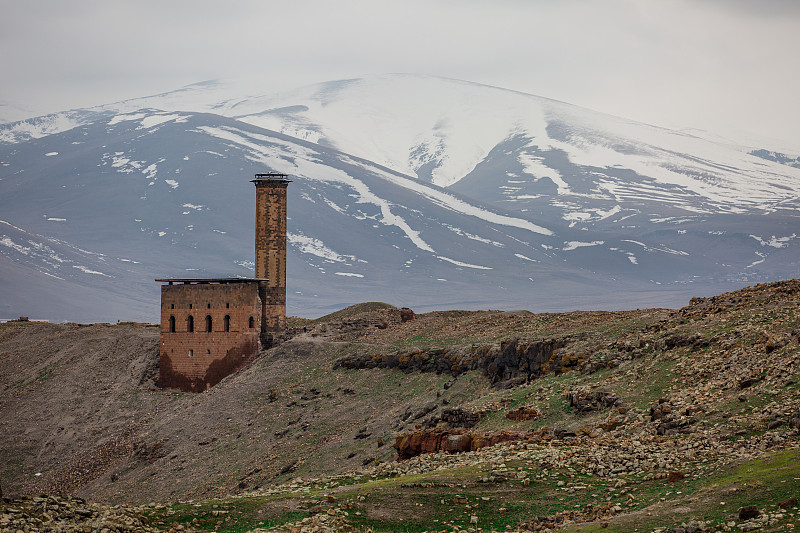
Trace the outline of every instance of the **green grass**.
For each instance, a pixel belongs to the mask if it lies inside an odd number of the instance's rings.
[[[800,451],[795,449],[770,454],[764,458],[725,468],[704,479],[687,479],[670,485],[661,480],[631,484],[636,487],[637,510],[652,509],[651,515],[641,512],[630,515],[621,515],[607,521],[608,526],[601,529],[605,532],[624,532],[649,531],[657,527],[673,528],[693,519],[699,519],[712,524],[724,524],[730,521],[738,522],[738,511],[742,506],[755,505],[762,511],[775,510],[779,502],[791,496],[800,496]],[[790,523],[800,526],[800,513],[795,512],[795,517],[786,514],[783,520],[767,531],[782,531],[784,525]],[[599,524],[588,527],[577,524],[564,529],[564,531],[600,531]]]
[[[222,533],[235,533],[247,531],[259,527],[271,527],[298,520],[308,515],[307,511],[295,510],[285,510],[280,504],[281,497],[241,497],[222,500],[210,500],[197,503],[177,503],[162,509],[147,510],[144,514],[151,526],[164,530],[168,530],[177,525],[189,526],[201,531],[218,531]],[[268,513],[264,511],[273,502],[278,502],[277,509]]]
[[[649,366],[641,373],[640,383],[629,388],[635,390],[635,393],[624,398],[632,407],[645,410],[649,409],[653,403],[666,396],[666,392],[673,383],[680,377],[675,368],[679,358],[676,356],[664,357],[663,353],[655,353],[654,355],[644,358],[641,364]]]
[[[789,497],[800,496],[800,450],[794,449],[771,454],[764,458],[745,463],[723,474],[705,488],[709,491],[728,487],[740,489],[726,497],[729,506],[757,505],[760,509],[772,506]]]
[[[770,454],[763,458],[723,468],[703,478],[688,477],[673,484],[663,479],[643,480],[637,476],[625,476],[620,487],[615,479],[578,474],[567,469],[543,470],[532,460],[508,459],[505,468],[531,480],[526,487],[519,478],[497,483],[482,483],[492,467],[485,463],[406,476],[377,478],[363,477],[345,478],[316,486],[307,494],[288,493],[268,496],[246,496],[195,503],[180,503],[161,509],[148,510],[145,514],[151,524],[163,530],[182,524],[204,531],[239,532],[258,527],[269,527],[299,520],[309,515],[307,509],[313,506],[320,512],[336,507],[346,510],[348,522],[358,530],[371,528],[375,533],[401,531],[413,532],[470,527],[470,516],[476,516],[480,527],[485,531],[513,528],[536,517],[553,515],[561,511],[598,506],[608,503],[619,504],[623,511],[600,522],[568,524],[561,531],[637,532],[662,527],[674,527],[695,518],[718,525],[735,519],[739,507],[755,504],[761,511],[774,510],[783,499],[800,494],[800,450],[794,449]],[[779,526],[791,523],[800,525],[800,512],[793,517],[787,513]],[[333,501],[328,499],[331,488],[335,488]]]

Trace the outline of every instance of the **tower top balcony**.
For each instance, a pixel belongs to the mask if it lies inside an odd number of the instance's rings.
[[[276,172],[270,172],[266,173],[256,173],[254,179],[250,181],[257,186],[262,185],[268,185],[287,184],[291,182],[287,174],[280,173]]]

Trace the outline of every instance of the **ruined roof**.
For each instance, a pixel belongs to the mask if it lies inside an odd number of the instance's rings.
[[[175,283],[192,284],[225,284],[244,283],[268,281],[267,278],[241,278],[235,277],[233,278],[173,278],[155,279],[156,282],[163,282],[171,284]]]

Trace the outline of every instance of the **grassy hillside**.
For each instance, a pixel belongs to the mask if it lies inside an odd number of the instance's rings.
[[[401,323],[399,311],[385,304],[362,304],[314,321],[297,321],[303,332],[205,393],[193,395],[155,389],[158,329],[138,325],[61,325],[14,323],[0,325],[0,483],[7,497],[62,493],[106,504],[151,504],[129,511],[142,523],[161,530],[181,526],[202,530],[239,531],[273,527],[343,530],[406,531],[593,529],[628,531],[683,527],[683,533],[702,530],[792,530],[800,521],[793,497],[800,497],[800,348],[800,280],[756,286],[708,299],[695,299],[684,309],[550,314],[493,311],[428,313]],[[408,453],[466,442],[471,452],[424,454],[398,463],[395,441]],[[738,510],[752,504],[761,516],[748,521]],[[510,442],[480,449],[493,439]],[[34,516],[32,499],[23,514]]]

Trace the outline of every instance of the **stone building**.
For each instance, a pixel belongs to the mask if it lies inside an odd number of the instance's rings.
[[[255,174],[254,184],[256,188],[255,277],[251,278],[157,279],[161,284],[160,386],[194,392],[206,390],[228,375],[250,363],[261,349],[273,345],[286,329],[286,239],[287,187],[290,181],[284,173]]]

